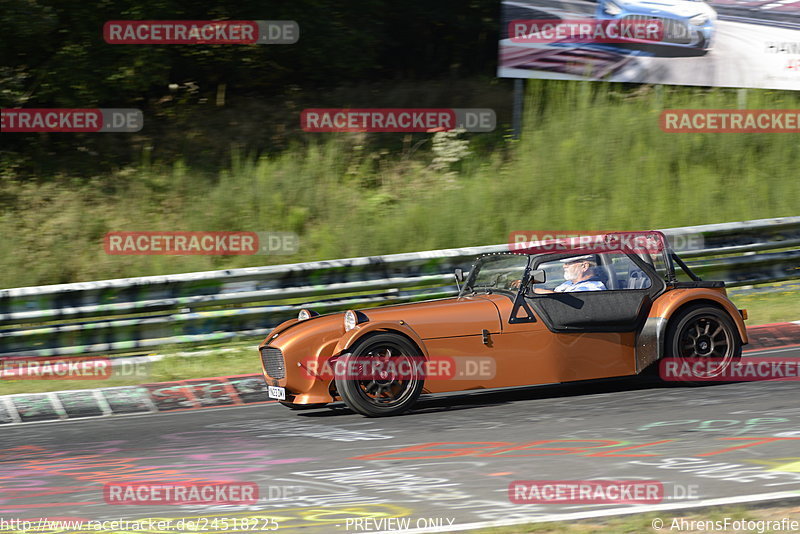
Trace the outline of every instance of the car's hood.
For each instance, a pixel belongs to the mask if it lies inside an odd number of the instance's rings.
[[[499,333],[501,329],[500,317],[496,305],[487,298],[479,296],[436,300],[417,303],[383,307],[363,311],[370,321],[391,321],[404,320],[422,339],[426,339],[472,335],[481,335],[483,328],[492,333]]]
[[[378,308],[360,310],[371,323],[380,322],[397,322],[402,321],[423,339],[478,335],[485,329],[492,333],[501,333],[501,323],[497,306],[488,298],[479,296],[442,299],[416,303],[392,305]],[[304,343],[300,339],[314,338],[316,343],[329,342],[344,335],[343,312],[316,317],[301,322],[291,321],[279,326],[273,333],[276,337],[275,345],[283,345],[287,343]]]

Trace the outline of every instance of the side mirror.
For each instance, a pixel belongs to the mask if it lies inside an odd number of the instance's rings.
[[[544,270],[541,269],[532,271],[528,284],[525,289],[525,297],[532,297],[536,295],[533,286],[536,284],[541,284],[546,282],[546,275]]]
[[[460,283],[464,282],[465,278],[465,276],[462,270],[463,269],[457,268],[454,273],[455,279],[456,281]]]

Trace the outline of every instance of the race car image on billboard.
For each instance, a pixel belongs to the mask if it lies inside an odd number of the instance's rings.
[[[717,17],[716,11],[703,0],[599,0],[596,14],[597,20],[618,20],[626,22],[637,22],[656,21],[662,24],[663,38],[659,41],[665,45],[698,49],[706,52],[711,48]]]
[[[735,0],[506,0],[502,4],[498,70],[499,77],[577,80],[603,80],[617,82],[800,90],[800,1],[783,2]]]

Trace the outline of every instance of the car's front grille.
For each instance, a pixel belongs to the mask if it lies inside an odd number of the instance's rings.
[[[261,356],[265,371],[271,377],[277,379],[281,379],[285,378],[285,365],[283,355],[280,349],[268,346],[261,348]]]
[[[687,24],[678,20],[660,17],[644,15],[627,15],[622,19],[627,22],[644,23],[654,21],[661,22],[663,30],[663,36],[660,42],[679,44],[688,44],[692,42],[692,36]]]

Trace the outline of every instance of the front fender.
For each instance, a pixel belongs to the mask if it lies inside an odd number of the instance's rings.
[[[343,335],[339,340],[333,351],[333,355],[337,356],[346,352],[354,345],[357,340],[370,333],[379,331],[388,332],[397,332],[411,339],[420,349],[424,357],[428,358],[429,354],[422,339],[405,321],[400,320],[398,321],[390,321],[370,322],[362,323]]]

